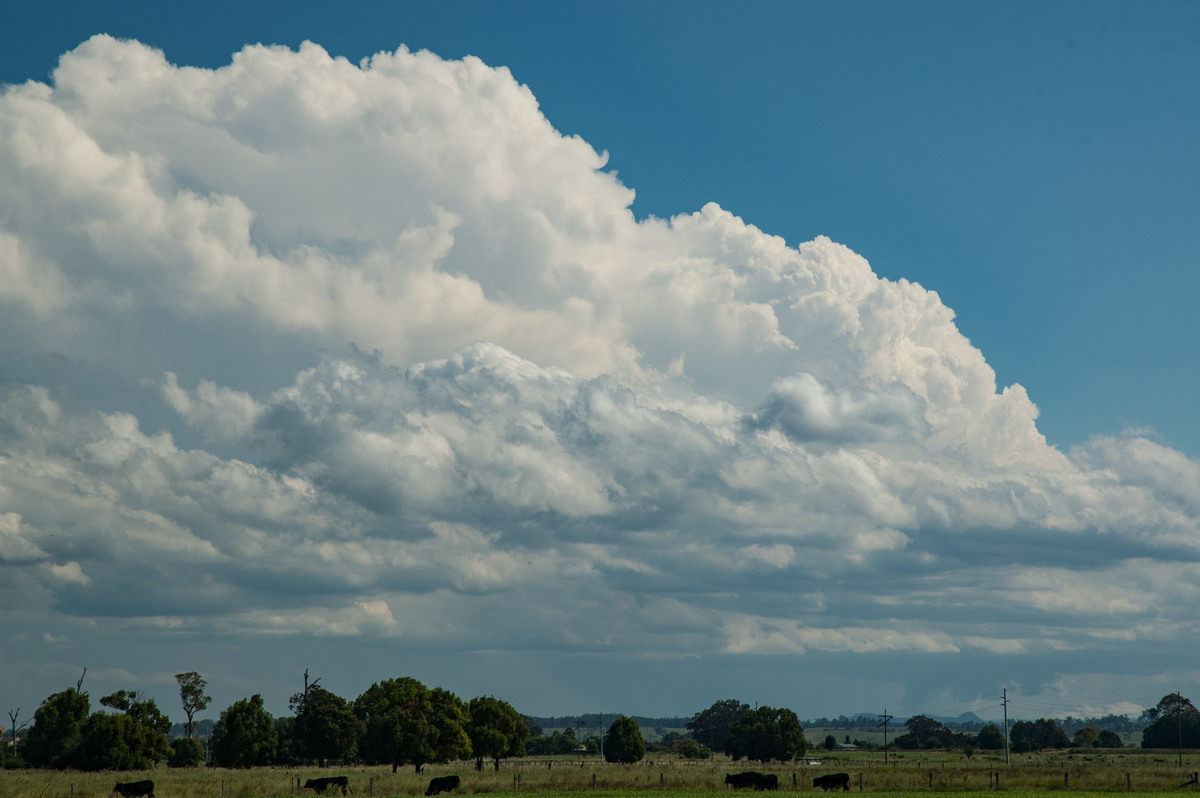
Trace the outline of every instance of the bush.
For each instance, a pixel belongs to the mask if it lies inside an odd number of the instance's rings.
[[[204,748],[202,742],[194,738],[178,738],[171,741],[171,753],[168,760],[169,767],[196,767],[204,762]]]
[[[702,759],[706,760],[712,758],[712,751],[706,746],[696,741],[689,738],[680,738],[673,747],[674,752],[683,759]]]
[[[640,732],[640,728],[636,721],[626,716],[621,716],[614,721],[605,737],[603,749],[606,761],[630,764],[641,760],[645,756],[646,746],[644,740]]]

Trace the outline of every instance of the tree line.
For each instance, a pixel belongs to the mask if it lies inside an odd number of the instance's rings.
[[[1176,692],[1162,698],[1155,707],[1145,710],[1136,723],[1123,716],[1109,716],[1088,722],[1068,717],[1061,722],[1054,719],[1016,720],[1009,729],[1008,742],[1011,751],[1016,753],[1034,752],[1049,749],[1112,749],[1125,747],[1120,735],[1112,726],[1142,729],[1142,747],[1146,749],[1200,748],[1200,714],[1190,700]],[[999,750],[1005,747],[1005,734],[996,723],[984,723],[977,734],[959,731],[925,715],[910,717],[904,724],[908,731],[894,739],[893,746],[903,750],[926,749],[961,749],[969,754],[976,750]],[[831,750],[839,747],[833,735],[827,735],[824,747]],[[1074,729],[1073,736],[1069,735],[1067,729]]]
[[[193,737],[195,713],[208,707],[207,682],[196,672],[176,675],[185,716],[185,736],[168,741],[171,723],[152,700],[125,690],[100,698],[101,705],[115,711],[91,711],[89,696],[80,683],[43,700],[14,752],[4,746],[5,766],[93,770],[140,770],[165,760],[169,766],[195,766],[205,762],[220,767],[241,768],[277,764],[325,764],[356,762],[420,768],[427,764],[474,758],[479,769],[489,759],[498,767],[503,757],[524,755],[528,728],[522,716],[505,701],[487,695],[465,701],[444,688],[430,688],[409,677],[380,680],[351,702],[325,689],[305,675],[304,689],[288,700],[293,716],[272,718],[259,694],[240,699],[220,713],[206,744]],[[14,717],[13,738],[18,733]]]
[[[1142,747],[1148,749],[1200,749],[1200,713],[1190,700],[1176,692],[1162,698],[1157,705],[1144,711],[1136,723],[1124,717],[1111,716],[1085,722],[1069,717],[1061,724],[1055,719],[1017,720],[1008,729],[1008,744],[1012,752],[1019,753],[1058,748],[1120,748],[1124,746],[1120,735],[1111,726],[1142,727]],[[969,755],[978,750],[1002,750],[1005,746],[1005,732],[996,723],[983,723],[977,733],[960,731],[925,715],[916,715],[904,721],[905,732],[894,739],[890,745],[903,750],[932,749],[958,749]],[[754,737],[746,734],[745,718],[750,711],[748,705],[728,698],[695,715],[687,725],[692,738],[712,750],[726,753],[736,758],[762,759],[760,755],[747,755],[747,741]],[[841,716],[836,723],[823,718],[811,724],[823,728],[852,728],[852,720]],[[843,747],[832,734],[827,734],[822,748],[832,751]],[[852,743],[847,734],[844,742],[859,748],[876,747],[859,739]],[[1064,730],[1063,725],[1074,730],[1073,738]],[[803,755],[802,747],[794,755]]]
[[[486,695],[465,701],[444,688],[429,688],[410,676],[381,680],[351,701],[332,693],[304,672],[304,689],[289,698],[290,717],[272,717],[258,694],[237,701],[221,712],[206,741],[194,738],[195,715],[210,705],[206,681],[196,672],[176,674],[185,721],[183,736],[168,740],[172,724],[151,699],[124,689],[98,699],[103,709],[94,711],[81,682],[42,701],[18,745],[0,747],[0,762],[3,766],[92,770],[138,770],[163,761],[176,768],[208,764],[235,769],[277,764],[322,766],[345,763],[415,767],[472,759],[480,770],[487,759],[498,770],[503,758],[533,754],[597,753],[612,762],[637,762],[651,749],[702,760],[720,751],[735,760],[790,761],[805,754],[808,746],[800,720],[793,710],[766,706],[754,708],[733,698],[718,701],[686,722],[687,734],[670,733],[654,745],[647,744],[634,717],[616,717],[604,735],[579,740],[573,727],[547,735],[505,701]],[[906,732],[892,741],[896,749],[961,749],[966,753],[1004,748],[1005,734],[995,723],[986,724],[975,734],[955,730],[928,716],[918,714],[905,721]],[[1144,713],[1143,748],[1200,748],[1200,714],[1190,700],[1173,692]],[[1092,724],[1077,727],[1072,739],[1056,720],[1015,721],[1007,738],[1013,753],[1052,748],[1122,748],[1118,733]],[[18,738],[17,716],[10,712],[12,741]],[[831,733],[823,745],[829,751],[840,747]]]
[[[1013,723],[1009,731],[1010,750],[1015,753],[1033,752],[1047,749],[1076,748],[1123,748],[1124,744],[1117,732],[1089,725],[1079,728],[1072,740],[1056,720],[1043,718],[1035,721],[1018,720]],[[894,739],[895,748],[903,750],[930,749],[961,749],[969,755],[976,750],[1002,750],[1005,746],[1004,733],[996,723],[985,723],[977,735],[955,731],[924,715],[916,715],[904,722],[908,732]]]

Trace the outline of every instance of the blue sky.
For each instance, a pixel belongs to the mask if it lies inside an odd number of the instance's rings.
[[[689,715],[724,697],[792,707],[802,716],[868,711],[995,714],[1001,688],[1026,702],[1019,716],[1136,712],[1168,692],[1200,688],[1190,652],[1200,555],[1200,440],[1196,420],[1200,223],[1200,13],[1194,3],[755,3],[735,10],[708,3],[107,3],[13,3],[0,10],[0,355],[0,569],[7,579],[0,625],[24,647],[0,654],[18,705],[29,707],[88,668],[97,690],[144,689],[172,707],[173,672],[200,669],[226,704],[257,690],[280,712],[294,688],[261,684],[300,662],[349,697],[399,670],[466,695],[497,694],[533,715],[599,711]]]

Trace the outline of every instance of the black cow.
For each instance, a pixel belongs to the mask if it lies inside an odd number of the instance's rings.
[[[323,794],[329,787],[340,788],[343,796],[350,792],[348,785],[348,777],[344,776],[337,776],[333,777],[325,777],[305,780],[304,789],[310,789],[319,794]]]
[[[724,781],[725,785],[730,785],[734,789],[752,788],[757,789],[762,789],[758,786],[764,774],[752,771],[748,771],[743,773],[733,774],[727,774]]]
[[[850,778],[848,773],[837,773],[835,774],[829,774],[817,777],[813,781],[814,788],[820,787],[822,790],[827,791],[841,787],[843,791],[850,791]]]
[[[773,774],[763,774],[760,778],[756,787],[757,790],[778,790],[779,786],[778,775],[771,773]]]
[[[449,792],[458,788],[460,784],[460,779],[458,775],[451,775],[431,779],[427,790],[425,796],[435,796],[443,792]]]
[[[148,798],[154,798],[154,782],[151,780],[144,780],[140,781],[125,783],[117,783],[111,791],[119,794],[125,798],[137,798],[144,795]]]

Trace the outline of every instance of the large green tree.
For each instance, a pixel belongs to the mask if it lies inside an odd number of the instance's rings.
[[[170,755],[171,751],[166,735],[173,724],[158,708],[154,700],[145,698],[135,691],[121,690],[100,699],[100,703],[123,714],[93,713],[84,726],[77,767],[84,770],[132,770],[148,768]]]
[[[966,746],[970,741],[967,736],[947,728],[939,721],[924,715],[914,715],[904,723],[909,732],[895,739],[895,746],[902,749],[935,748],[943,748],[947,749]]]
[[[1200,748],[1200,713],[1190,700],[1177,693],[1172,693],[1162,698],[1154,708],[1147,709],[1143,714],[1143,718],[1151,722],[1143,731],[1142,748],[1187,749]]]
[[[354,713],[365,726],[359,745],[359,756],[370,764],[391,764],[394,773],[401,765],[412,764],[418,773],[426,763],[440,763],[469,756],[471,751],[469,738],[466,731],[469,719],[466,705],[451,692],[439,688],[429,689],[410,676],[376,682],[354,701]]]
[[[997,724],[990,723],[983,726],[979,733],[977,740],[978,747],[982,750],[999,750],[1004,748],[1005,740],[1003,732]]]
[[[211,701],[211,697],[205,693],[207,682],[199,673],[193,671],[174,675],[179,687],[183,710],[187,720],[185,724],[185,737],[192,738],[195,727],[194,716],[196,712],[204,710]]]
[[[605,761],[628,764],[640,761],[644,757],[646,749],[645,741],[641,734],[639,725],[632,717],[622,716],[614,720],[604,738],[603,749]]]
[[[35,712],[32,726],[27,731],[20,745],[20,753],[25,762],[34,767],[55,768],[68,768],[74,766],[80,744],[84,725],[88,717],[90,706],[88,694],[76,688],[70,688],[46,698]]]
[[[803,754],[808,747],[797,715],[789,709],[778,709],[764,706],[746,712],[732,727],[726,750],[735,760],[742,758],[765,762],[774,760],[789,761]]]
[[[728,699],[715,702],[710,708],[695,714],[687,724],[688,729],[694,739],[714,751],[727,751],[727,745],[733,725],[740,720],[750,708],[748,705],[734,699]]]
[[[355,759],[359,738],[364,729],[362,721],[355,715],[348,701],[316,685],[292,696],[289,704],[295,715],[292,731],[292,756],[305,761],[314,761],[323,767],[329,761],[341,762]]]
[[[434,731],[431,754],[425,763],[444,763],[459,759],[465,759],[471,756],[471,742],[467,731],[470,721],[468,704],[452,692],[443,688],[438,687],[430,689],[430,704],[432,709],[431,724]]]
[[[261,695],[255,694],[249,698],[238,701],[222,712],[213,730],[210,740],[211,757],[213,764],[221,767],[246,768],[273,764],[279,743],[278,736],[272,717],[265,709]]]
[[[1014,723],[1010,732],[1010,742],[1012,751],[1016,753],[1039,751],[1050,748],[1066,748],[1070,746],[1070,739],[1055,720],[1042,718],[1032,722],[1021,720]]]
[[[904,723],[909,732],[896,738],[893,743],[897,748],[904,749],[930,748],[938,746],[940,742],[940,734],[944,729],[943,723],[924,715],[914,715]]]
[[[525,756],[525,743],[529,733],[529,729],[523,717],[507,702],[490,696],[472,698],[468,704],[469,722],[467,731],[478,770],[482,770],[485,757],[492,759],[495,770],[499,770],[501,757]]]
[[[135,723],[128,716],[95,711],[84,723],[81,742],[74,758],[74,767],[85,771],[142,769],[150,765],[139,760],[135,752],[138,747],[138,730]]]

